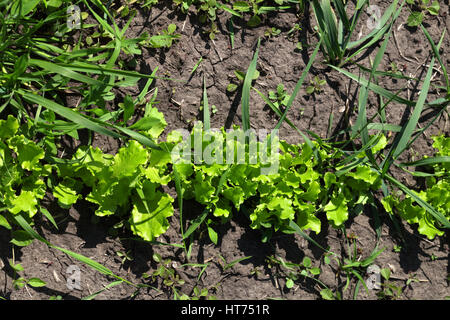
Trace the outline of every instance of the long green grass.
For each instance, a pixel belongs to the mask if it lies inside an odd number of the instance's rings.
[[[380,29],[376,28],[367,35],[356,41],[351,41],[362,15],[370,1],[367,0],[357,1],[353,15],[348,14],[348,1],[345,5],[342,0],[337,0],[333,1],[334,9],[330,0],[313,0],[312,5],[316,21],[318,26],[319,36],[323,43],[323,52],[329,63],[336,65],[342,65],[366,50],[381,39],[385,35],[391,24],[397,17],[402,7],[396,11],[398,0],[393,1],[379,20]]]

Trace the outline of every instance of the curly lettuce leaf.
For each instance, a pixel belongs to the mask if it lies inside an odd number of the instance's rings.
[[[310,229],[316,233],[320,233],[321,228],[321,224],[320,219],[319,219],[313,214],[316,212],[316,208],[313,204],[305,203],[298,203],[297,205],[298,211],[297,215],[297,219],[296,221],[300,228],[303,229]]]
[[[23,169],[27,170],[32,171],[39,168],[39,160],[43,159],[45,154],[43,149],[39,147],[33,142],[26,139],[23,135],[13,136],[15,137],[10,138],[10,145],[17,154],[17,160]]]
[[[328,220],[330,220],[333,227],[340,227],[348,218],[348,213],[347,200],[341,192],[339,195],[335,196],[325,205],[324,210],[326,213]]]
[[[82,196],[76,191],[80,189],[79,188],[76,181],[70,178],[66,178],[54,188],[53,193],[54,197],[58,199],[58,202],[61,207],[67,209],[77,202],[77,200]]]
[[[16,133],[19,127],[19,123],[16,118],[13,117],[15,116],[9,115],[8,116],[6,120],[0,120],[0,140],[4,141],[9,138],[13,137]]]
[[[30,218],[34,216],[37,212],[37,207],[38,203],[37,198],[35,192],[31,191],[26,191],[22,190],[19,196],[12,197],[9,201],[11,206],[9,209],[10,213],[17,214],[21,212],[27,212]]]
[[[163,113],[159,112],[157,108],[151,107],[146,113],[146,115],[131,126],[129,128],[134,130],[143,131],[151,137],[151,138],[156,140],[164,130],[167,125]]]
[[[112,175],[116,178],[126,177],[133,175],[140,165],[146,164],[148,157],[148,152],[142,145],[135,141],[131,140],[126,148],[120,148],[114,159],[113,163],[111,167],[112,171]]]
[[[132,232],[147,241],[153,241],[168,230],[169,224],[167,218],[173,215],[174,211],[172,204],[173,198],[156,190],[157,185],[148,181],[144,181],[143,185],[141,190],[144,198],[136,197],[129,221]]]

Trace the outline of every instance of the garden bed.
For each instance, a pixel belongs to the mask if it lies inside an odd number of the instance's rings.
[[[74,204],[64,209],[49,190],[40,203],[56,221],[58,230],[45,215],[38,213],[32,219],[34,230],[54,246],[72,251],[97,262],[110,270],[115,276],[108,276],[56,248],[36,239],[24,246],[11,243],[11,230],[0,226],[0,268],[0,296],[6,299],[81,299],[101,291],[94,299],[135,299],[140,300],[186,298],[311,300],[324,298],[359,299],[444,299],[449,297],[449,248],[448,229],[440,228],[443,233],[430,239],[418,231],[417,224],[409,224],[397,214],[391,216],[382,204],[384,197],[381,187],[373,191],[373,201],[336,228],[324,212],[316,214],[320,222],[320,233],[304,228],[309,240],[300,233],[273,232],[266,242],[262,228],[251,228],[251,205],[244,205],[242,210],[232,209],[232,218],[222,223],[217,219],[210,225],[214,233],[203,223],[183,242],[183,233],[206,207],[194,199],[184,199],[181,217],[176,178],[160,187],[161,192],[173,199],[174,214],[168,218],[169,228],[155,239],[159,243],[149,243],[118,222],[128,221],[128,216],[99,217],[95,214],[98,207],[86,199],[87,191]],[[358,123],[361,112],[358,107],[362,85],[344,73],[367,77],[383,42],[384,37],[351,61],[340,66],[341,71],[327,65],[324,51],[314,52],[320,37],[311,3],[303,13],[296,4],[290,9],[272,11],[261,16],[261,24],[253,27],[247,26],[252,14],[244,14],[242,19],[225,10],[217,10],[217,29],[213,41],[209,36],[210,22],[201,23],[196,10],[192,6],[185,14],[170,1],[160,1],[149,10],[134,2],[129,8],[137,11],[124,36],[132,40],[145,33],[156,35],[175,23],[175,34],[180,34],[167,49],[140,44],[141,53],[131,56],[122,51],[119,58],[124,69],[148,75],[157,70],[146,99],[156,98],[153,106],[162,113],[167,124],[158,141],[165,141],[171,132],[178,129],[192,130],[195,121],[204,119],[204,95],[206,91],[210,111],[210,127],[230,129],[244,124],[242,98],[245,82],[235,75],[238,70],[244,78],[253,60],[259,73],[250,90],[249,123],[254,130],[273,130],[280,118],[256,90],[269,97],[271,91],[291,94],[312,56],[314,60],[287,115],[293,126],[284,121],[278,135],[289,144],[304,144],[305,140],[294,127],[316,142],[316,136],[333,144],[348,139],[349,127]],[[377,76],[377,85],[413,103],[411,107],[394,99],[385,109],[385,120],[396,130],[386,130],[386,152],[413,116],[430,66],[433,49],[421,27],[407,27],[410,6],[405,5],[393,24],[386,48],[377,70],[391,73]],[[447,103],[423,109],[415,129],[427,128],[395,160],[403,164],[435,155],[432,136],[449,136],[447,88],[443,70],[436,58],[426,94],[427,103],[445,98]],[[100,148],[104,154],[115,155],[128,142],[81,128],[78,140],[66,134],[58,146],[57,157],[69,160],[82,144]],[[425,14],[423,25],[436,45],[446,29],[438,54],[442,64],[448,67],[450,42],[449,4],[441,1],[438,15]],[[116,111],[127,95],[136,100],[148,80],[142,79],[134,86],[113,89],[114,99],[105,103],[105,110]],[[424,190],[425,180],[393,165],[389,173],[410,190]],[[369,89],[366,112],[368,121],[378,123],[379,106],[388,99]],[[379,279],[383,284],[378,288],[366,288],[369,265],[377,265],[383,272]],[[359,19],[352,41],[369,34],[368,15],[365,11]],[[67,281],[75,274],[67,269],[74,264],[79,268],[80,288],[70,288]],[[46,285],[13,286],[19,277],[42,280]],[[102,28],[98,27],[70,33],[75,42]],[[77,108],[79,95],[64,95],[66,108]],[[1,120],[20,111],[9,105],[0,114]],[[144,114],[142,105],[137,107],[128,124],[134,123]],[[90,12],[85,22],[96,24],[95,16],[80,2],[81,11]],[[116,24],[122,29],[131,16],[116,16]],[[35,105],[24,99],[29,115],[35,115]],[[382,13],[393,1],[376,1]],[[286,100],[274,100],[283,112]],[[10,267],[11,258],[24,269]],[[352,146],[365,144],[358,137]],[[113,12],[121,6],[116,4],[108,8]],[[358,64],[370,70],[364,74]],[[371,257],[366,265],[357,265]],[[370,130],[371,136],[381,130]],[[231,16],[233,36],[230,27]]]

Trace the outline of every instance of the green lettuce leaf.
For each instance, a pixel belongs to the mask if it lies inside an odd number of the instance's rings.
[[[169,227],[168,217],[172,216],[174,211],[172,204],[174,200],[168,195],[155,190],[157,185],[148,181],[144,181],[143,184],[142,191],[145,197],[144,199],[136,197],[129,221],[132,232],[147,241],[153,241],[162,234],[166,232]]]
[[[324,210],[326,213],[327,217],[331,222],[334,227],[340,227],[348,218],[348,212],[347,201],[341,192],[337,197],[336,195],[325,205]]]
[[[13,149],[17,155],[17,159],[22,168],[31,171],[38,169],[39,165],[39,160],[44,158],[44,150],[39,147],[34,143],[25,138],[22,134],[18,136],[15,136],[10,139],[10,144]]]

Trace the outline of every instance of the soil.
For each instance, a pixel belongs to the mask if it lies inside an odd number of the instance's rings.
[[[249,228],[249,219],[243,214],[238,214],[228,223],[220,226],[217,246],[211,243],[206,232],[200,233],[194,240],[189,261],[184,250],[176,246],[145,243],[131,239],[132,235],[126,232],[112,236],[109,231],[115,221],[106,219],[95,220],[91,205],[82,201],[69,210],[62,210],[48,198],[47,207],[58,222],[58,231],[44,218],[36,223],[36,230],[54,245],[68,249],[93,259],[132,283],[150,285],[137,291],[133,286],[122,284],[101,292],[96,298],[105,300],[128,299],[173,299],[175,293],[158,278],[154,281],[148,276],[160,266],[151,257],[156,253],[172,261],[168,264],[185,282],[176,289],[192,297],[195,287],[208,289],[208,294],[220,299],[262,299],[277,298],[297,300],[314,300],[320,298],[320,287],[315,281],[299,278],[291,289],[286,289],[286,278],[279,266],[270,263],[268,257],[275,256],[288,262],[300,264],[304,257],[310,257],[314,266],[321,267],[320,280],[333,290],[342,290],[347,281],[342,273],[337,277],[337,263],[325,264],[323,251],[297,235],[275,234],[268,243],[263,243],[260,231]],[[234,80],[234,70],[246,71],[254,52],[257,41],[261,38],[257,68],[261,74],[254,84],[255,88],[267,95],[269,90],[275,91],[278,84],[282,83],[288,92],[292,92],[317,42],[312,15],[298,16],[294,10],[266,15],[260,27],[248,28],[244,22],[234,18],[235,42],[232,50],[226,26],[229,13],[218,14],[219,31],[214,41],[209,40],[204,28],[196,19],[194,14],[184,15],[173,10],[171,0],[152,8],[150,13],[139,9],[126,35],[133,38],[145,31],[154,35],[174,22],[182,38],[167,49],[144,48],[141,56],[137,57],[137,71],[148,74],[158,67],[158,75],[188,82],[156,80],[153,86],[158,88],[158,108],[164,115],[168,124],[163,136],[177,128],[189,129],[194,121],[201,118],[202,77],[206,80],[209,104],[218,107],[211,119],[211,128],[230,127],[241,123],[240,97],[239,90],[230,95],[225,88]],[[37,241],[23,248],[11,246],[9,232],[0,228],[0,270],[0,296],[13,300],[46,299],[57,296],[67,299],[80,299],[101,290],[115,279],[107,277],[61,252]],[[400,233],[394,226],[387,214],[380,208],[382,228],[379,248],[385,249],[374,261],[381,268],[390,268],[393,284],[402,288],[400,299],[443,299],[450,296],[448,277],[450,270],[449,234],[431,241],[418,234],[415,228],[399,221]],[[287,116],[303,132],[309,130],[324,138],[341,130],[346,124],[346,117],[355,122],[358,84],[320,62],[324,59],[320,52],[307,78],[308,83],[315,76],[327,80],[321,91],[310,96],[303,86]],[[396,63],[405,73],[424,80],[431,49],[421,30],[405,27],[408,12],[404,9],[394,27],[395,35],[391,37],[379,70],[389,70],[391,63]],[[368,257],[376,244],[375,217],[372,212],[365,212],[347,222],[347,234],[354,234],[362,257]],[[444,28],[446,32],[441,51],[444,64],[449,65],[450,23],[448,1],[441,1],[441,9],[438,17],[427,16],[425,25],[436,44]],[[440,117],[414,144],[400,160],[416,159],[433,151],[429,137],[441,133],[449,134],[448,118]],[[256,92],[251,91],[251,126],[255,129],[272,129],[278,120]],[[345,254],[345,235],[329,226],[324,219],[321,233],[309,235],[321,245],[338,254]],[[416,100],[420,89],[418,82],[379,77],[379,85],[393,91],[401,90],[401,97]],[[47,282],[46,287],[14,289],[12,282],[16,276],[7,261],[14,256],[15,261],[23,266],[22,276],[27,279],[37,277]],[[179,213],[177,208],[169,230],[157,240],[169,244],[181,244]],[[390,123],[401,124],[413,110],[392,102],[385,110]],[[93,145],[114,154],[120,146],[116,141],[95,134]],[[66,271],[71,264],[80,268],[81,289],[68,289],[67,281],[71,274]],[[303,139],[284,123],[280,131],[281,138],[291,143],[300,143]],[[400,181],[410,187],[418,186],[421,182],[401,172],[393,172]],[[380,290],[366,290],[361,286],[356,299],[376,299]],[[366,55],[358,57],[357,62],[367,66],[374,58],[379,46],[374,46]],[[370,95],[368,115],[374,115],[379,105],[377,97]],[[271,26],[281,30],[280,35],[268,38],[263,34]],[[186,203],[186,215],[194,217],[201,209]],[[437,72],[431,84],[442,85],[444,79],[441,72]],[[420,126],[425,126],[435,111],[431,109],[420,121]],[[345,299],[351,299],[356,280],[343,293]],[[303,28],[291,37],[286,35],[297,22]],[[345,70],[358,74],[356,65],[344,65]],[[130,260],[123,261],[116,252],[130,253]],[[136,96],[143,84],[124,93]],[[432,85],[429,100],[438,97],[438,91]],[[363,16],[360,30],[363,36],[368,32]],[[193,75],[190,71],[201,57],[203,61]],[[377,5],[385,10],[390,1],[378,1]],[[247,258],[228,268],[224,266],[241,258]],[[302,40],[304,49],[300,51],[295,46]],[[330,130],[328,130],[329,116],[333,116]],[[174,187],[166,190],[175,197]],[[199,264],[208,264],[203,271]]]

